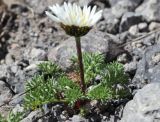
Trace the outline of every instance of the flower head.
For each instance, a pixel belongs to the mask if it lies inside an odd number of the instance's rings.
[[[66,32],[68,34],[72,36],[82,36],[86,34],[94,24],[96,24],[99,19],[101,18],[102,14],[102,10],[96,12],[96,6],[92,7],[94,8],[92,10],[91,7],[85,6],[82,8],[74,3],[75,4],[68,3],[64,3],[64,5],[60,6],[58,4],[51,6],[49,6],[49,8],[51,11],[52,12],[46,11],[46,15],[50,17],[53,21],[60,23],[62,27]]]

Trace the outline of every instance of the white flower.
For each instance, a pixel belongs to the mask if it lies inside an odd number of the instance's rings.
[[[97,7],[95,5],[92,10],[90,6],[88,7],[87,5],[82,8],[79,6],[75,4],[67,3],[69,4],[65,3],[63,4],[65,5],[59,6],[58,4],[51,6],[49,6],[49,8],[51,11],[52,12],[46,11],[46,15],[50,17],[53,21],[60,23],[64,25],[70,26],[85,27],[91,27],[95,24],[96,24],[99,19],[100,21],[100,19],[102,15],[102,10],[101,10],[97,12],[96,11]]]

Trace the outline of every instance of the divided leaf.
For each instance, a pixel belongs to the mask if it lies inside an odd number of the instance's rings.
[[[53,101],[57,100],[56,96],[57,90],[56,91],[57,85],[57,84],[55,80],[56,79],[50,79],[44,80],[43,76],[35,76],[33,79],[26,84],[26,90],[27,92],[24,99],[25,101],[24,100],[25,106],[26,108],[30,108],[34,109],[46,103],[55,102]]]
[[[121,98],[127,96],[129,92],[127,88],[125,87],[128,81],[128,78],[124,71],[123,65],[117,62],[109,63],[110,64],[105,64],[104,59],[105,59],[103,55],[96,53],[97,54],[89,53],[84,53],[83,56],[84,70],[85,76],[85,80],[88,88],[86,93],[84,94],[81,89],[79,84],[76,82],[69,79],[67,75],[65,75],[63,71],[55,64],[50,62],[43,63],[39,65],[40,70],[42,71],[42,75],[36,76],[29,82],[26,85],[26,90],[27,92],[25,98],[25,104],[26,108],[30,108],[34,109],[44,104],[58,102],[64,102],[69,104],[67,105],[74,105],[76,101],[85,99],[94,100],[98,100],[103,101]],[[76,64],[77,59],[76,58],[72,58],[72,62],[73,61],[75,66],[77,66],[77,62]],[[95,81],[95,80],[97,76],[100,76],[100,80],[99,82]],[[49,75],[49,78],[44,76]]]

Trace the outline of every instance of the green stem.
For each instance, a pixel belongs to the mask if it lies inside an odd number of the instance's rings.
[[[76,41],[77,53],[79,66],[80,72],[80,78],[81,82],[80,80],[80,86],[83,92],[85,93],[85,87],[84,74],[84,69],[83,65],[82,56],[81,46],[80,37],[75,37]]]

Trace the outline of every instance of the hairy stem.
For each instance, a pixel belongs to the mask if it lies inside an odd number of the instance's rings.
[[[79,66],[80,72],[80,80],[81,78],[80,85],[82,86],[80,86],[83,92],[85,92],[85,86],[84,75],[84,71],[82,57],[81,46],[80,37],[75,37],[76,41],[77,53]]]

